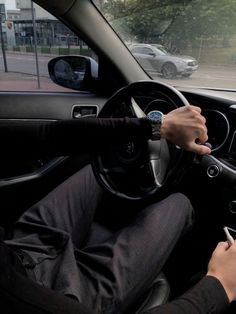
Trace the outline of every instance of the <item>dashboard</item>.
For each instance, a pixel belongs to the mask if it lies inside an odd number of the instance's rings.
[[[195,88],[191,90],[181,90],[182,93],[191,105],[199,106],[202,110],[202,114],[206,119],[206,124],[208,131],[208,141],[212,147],[212,153],[208,156],[203,156],[199,159],[196,155],[197,160],[201,160],[201,164],[202,168],[209,178],[227,182],[229,185],[234,186],[236,181],[236,96],[234,92],[222,92],[211,90],[196,90]],[[156,110],[166,114],[184,104],[177,98],[169,96],[168,92],[156,90],[155,89],[147,92],[142,92],[137,91],[133,97],[136,102],[145,113],[146,115],[152,111]],[[124,102],[117,110],[113,116],[117,117],[128,116],[134,116],[130,110],[133,111]]]
[[[206,124],[208,131],[208,141],[212,146],[212,154],[216,156],[224,157],[227,159],[231,159],[236,161],[236,97],[234,93],[221,93],[217,91],[210,91],[199,90],[197,93],[195,89],[192,91],[181,91],[190,104],[198,106],[202,108],[202,114],[206,119]],[[147,98],[137,99],[137,101],[145,113],[147,114],[151,111],[156,110],[160,111],[166,114],[172,110],[176,109],[178,106],[175,102],[166,95],[162,93],[157,93],[154,99],[146,97]]]
[[[213,109],[206,109],[202,111],[202,115],[206,118],[206,124],[208,131],[208,140],[209,142],[212,146],[212,152],[216,152],[220,150],[228,140],[230,132],[230,124],[226,114],[219,110]]]
[[[231,129],[229,120],[227,116],[222,109],[216,109],[209,107],[209,109],[203,109],[202,114],[206,119],[206,124],[208,131],[208,141],[212,147],[212,152],[216,152],[220,150],[224,145],[229,138],[230,133],[230,129]],[[157,110],[162,112],[166,114],[172,110],[176,109],[178,107],[174,103],[167,100],[161,99],[157,99],[152,101],[145,107],[144,112],[147,114],[153,110]],[[231,142],[231,146],[233,146]]]
[[[202,108],[202,113],[206,119],[206,124],[208,131],[208,140],[212,147],[212,155],[225,161],[231,166],[234,167],[236,164],[236,97],[235,93],[231,91],[225,92],[211,90],[201,91],[196,92],[188,91],[182,91],[184,95],[188,100],[191,104],[199,106]]]

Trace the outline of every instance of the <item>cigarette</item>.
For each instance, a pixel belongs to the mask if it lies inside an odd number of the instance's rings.
[[[227,227],[224,227],[223,229],[225,233],[227,240],[228,243],[230,247],[231,246],[234,244],[234,238],[231,236]]]

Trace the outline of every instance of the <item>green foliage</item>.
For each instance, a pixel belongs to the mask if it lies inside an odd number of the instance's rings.
[[[128,41],[149,42],[170,42],[178,47],[183,45],[187,46],[189,45],[194,46],[199,38],[212,39],[220,36],[225,40],[221,42],[227,44],[227,38],[236,33],[236,0],[173,0],[132,0],[100,0],[101,10],[109,20],[118,33],[122,35],[124,40]]]
[[[175,38],[175,42],[185,42],[186,44],[190,44],[194,46],[196,40],[201,38],[207,40],[222,37],[222,43],[227,43],[227,39],[231,36],[236,33],[236,26],[235,22],[236,14],[236,1],[224,0],[219,1],[211,0],[206,1],[200,0],[191,1],[191,2],[185,10],[181,12],[177,19],[174,22],[168,33],[169,37]]]
[[[158,39],[173,22],[183,9],[186,4],[186,0],[173,1],[167,0],[163,1],[151,0],[141,1],[143,0],[110,0],[112,1],[105,2],[103,6],[103,11],[117,31],[123,34],[127,34],[125,40],[135,40],[145,42],[149,41],[153,37]],[[129,34],[125,31],[129,29]]]

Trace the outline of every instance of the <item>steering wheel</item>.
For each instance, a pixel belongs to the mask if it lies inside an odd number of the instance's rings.
[[[164,139],[153,141],[150,140],[146,141],[140,140],[130,141],[120,144],[113,145],[105,151],[97,153],[92,162],[94,173],[98,181],[103,188],[113,194],[126,199],[135,200],[139,200],[144,199],[168,187],[176,181],[184,170],[191,154],[170,143]],[[166,84],[154,81],[139,81],[122,88],[111,97],[105,104],[98,116],[100,118],[134,117],[141,118],[147,116],[137,103],[138,99],[141,103],[144,99],[151,101],[164,98],[167,102],[176,108],[189,105],[185,97],[176,89]]]

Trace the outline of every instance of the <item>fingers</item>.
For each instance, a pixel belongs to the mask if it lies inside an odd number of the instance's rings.
[[[200,155],[206,155],[211,153],[211,149],[207,146],[200,144],[198,144],[194,142],[192,142],[186,149]]]
[[[212,254],[212,257],[216,257],[221,255],[226,252],[229,248],[229,245],[227,241],[223,241],[225,242],[219,242],[214,250]]]
[[[202,155],[211,153],[211,149],[207,145],[201,145],[208,140],[206,121],[205,117],[201,113],[201,108],[196,106],[189,105],[178,108],[172,111],[167,114],[162,127],[162,136],[178,146],[186,150],[191,151],[197,154]]]
[[[190,104],[189,109],[194,115],[194,116],[196,123],[196,137],[195,141],[191,142],[188,148],[188,150],[190,150],[198,154],[202,155],[211,153],[211,148],[210,150],[209,146],[201,145],[208,141],[207,129],[206,126],[206,121],[205,117],[201,115],[201,108],[196,106],[191,105]]]
[[[223,241],[225,242],[219,242],[216,247],[215,251],[222,252],[226,251],[229,247],[229,245],[227,241]]]
[[[230,249],[236,252],[236,241],[234,241],[233,245],[230,246],[228,242],[226,241],[222,242],[219,242],[216,247],[214,251],[214,254],[220,254],[228,250],[229,249]]]
[[[189,107],[199,113],[201,113],[201,108],[197,106],[191,105]]]
[[[197,142],[201,143],[201,144],[206,142],[208,140],[207,129],[205,125],[199,125],[199,126],[196,131],[197,138],[198,140]]]

